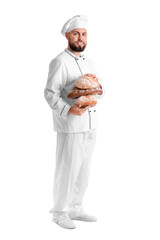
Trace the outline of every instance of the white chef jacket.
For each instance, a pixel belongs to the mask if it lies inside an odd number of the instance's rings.
[[[81,57],[78,57],[71,52],[67,49],[66,49],[52,60],[49,65],[49,70],[47,82],[44,92],[44,95],[46,100],[52,109],[53,121],[53,126],[55,131],[60,132],[68,133],[85,132],[91,129],[95,129],[98,123],[97,119],[96,106],[88,109],[85,113],[80,116],[78,115],[68,114],[70,107],[73,106],[76,99],[69,99],[67,96],[70,91],[75,87],[75,80],[82,75],[88,73],[97,74],[96,70],[92,61],[81,54]],[[104,94],[104,86],[101,80],[99,79],[101,85],[103,90],[103,95],[96,95],[97,98],[101,98]]]

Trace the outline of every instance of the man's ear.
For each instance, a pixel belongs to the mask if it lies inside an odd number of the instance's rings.
[[[65,37],[68,39],[69,34],[67,33],[69,32],[65,32]]]

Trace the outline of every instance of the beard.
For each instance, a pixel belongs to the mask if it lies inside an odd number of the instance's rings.
[[[69,40],[69,46],[73,51],[78,52],[83,52],[86,47],[87,44],[85,44],[82,46],[76,46],[73,42],[72,44]]]

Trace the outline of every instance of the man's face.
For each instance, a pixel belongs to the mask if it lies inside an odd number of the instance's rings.
[[[66,33],[66,38],[68,39],[68,43],[69,47],[74,51],[79,52],[85,51],[84,50],[87,44],[87,30],[82,28],[78,28],[76,29],[75,29],[68,33]]]

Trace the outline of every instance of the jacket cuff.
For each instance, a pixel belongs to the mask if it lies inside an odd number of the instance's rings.
[[[103,82],[99,82],[102,88],[103,93],[101,94],[103,95],[98,95],[97,93],[96,97],[98,99],[100,99],[104,97],[105,93],[105,88]]]
[[[69,104],[68,104],[64,105],[64,106],[62,110],[60,115],[62,118],[66,118],[68,116],[68,112],[71,107]]]

